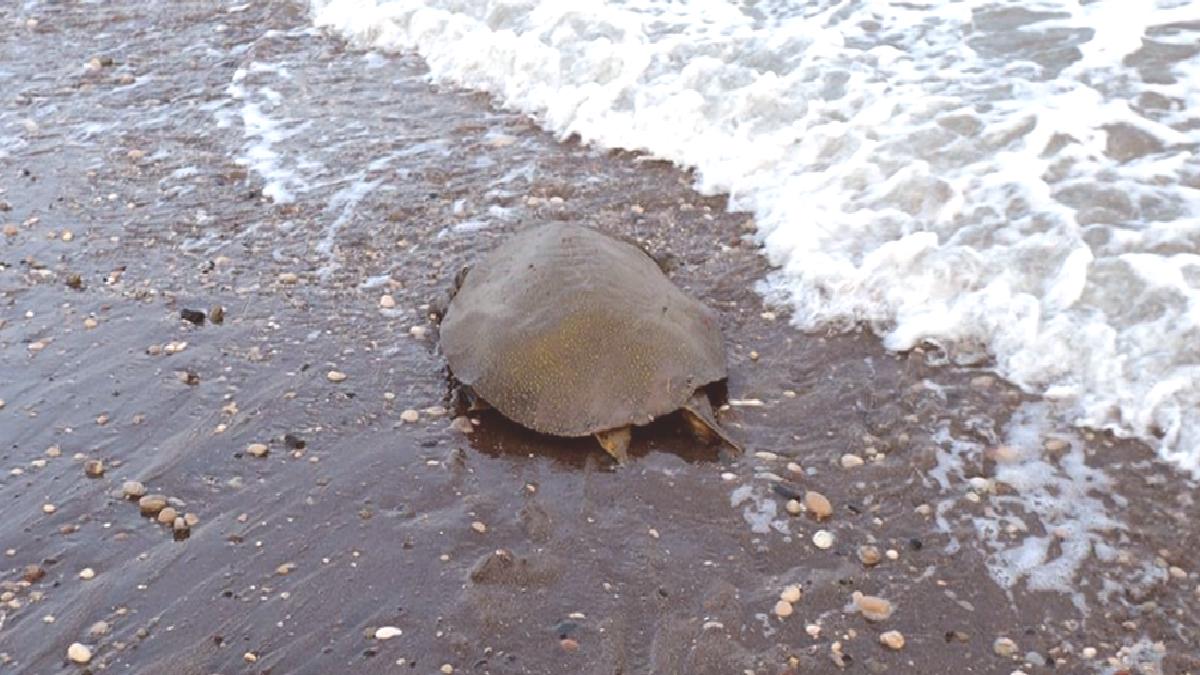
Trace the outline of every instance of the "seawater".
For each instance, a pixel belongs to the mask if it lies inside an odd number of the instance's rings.
[[[893,350],[931,341],[960,363],[986,363],[1027,391],[1039,393],[1068,411],[1075,423],[1144,438],[1181,467],[1200,472],[1200,3],[1189,0],[1031,0],[1019,3],[976,0],[812,0],[807,2],[707,0],[312,0],[314,21],[369,49],[420,52],[435,81],[489,92],[505,105],[528,112],[550,131],[597,145],[640,150],[696,169],[700,191],[729,193],[732,207],[754,213],[758,240],[776,269],[759,287],[770,300],[790,305],[801,329],[868,323]]]

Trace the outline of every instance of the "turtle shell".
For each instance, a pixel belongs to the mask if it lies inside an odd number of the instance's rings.
[[[715,312],[676,288],[648,255],[636,247],[585,227],[553,222],[524,230],[502,244],[471,269],[448,307],[441,326],[440,344],[454,375],[511,420],[540,432],[563,436],[582,436],[631,424],[641,425],[680,408],[698,388],[726,377],[722,339]]]

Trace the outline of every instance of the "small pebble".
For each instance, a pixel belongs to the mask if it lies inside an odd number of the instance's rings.
[[[295,273],[288,272],[284,273],[281,273],[278,278],[278,281],[283,284],[289,284],[289,285],[298,283],[300,277]]]
[[[90,580],[94,578],[96,573],[92,568],[88,567],[89,568],[85,568],[79,572],[79,578],[83,580]]]
[[[424,326],[420,325],[415,325],[410,328],[410,334],[413,338],[418,339],[424,339],[428,333],[428,329]]]
[[[342,382],[347,379],[347,375],[340,371],[332,370],[327,373],[327,379],[331,382],[338,383]]]
[[[83,324],[86,329],[95,329],[98,325],[98,321],[93,318],[89,317],[84,320]]]
[[[396,306],[396,302],[393,296],[388,294],[382,295],[379,300],[379,307],[386,309],[391,309]]]
[[[168,502],[166,496],[159,494],[152,494],[141,497],[138,502],[142,515],[147,516],[155,516],[167,506]]]
[[[856,607],[863,617],[870,621],[883,621],[890,617],[894,610],[893,606],[888,600],[875,596],[869,596],[856,591],[852,596]]]
[[[244,661],[248,663],[255,663],[258,659],[257,655],[252,652],[246,652],[243,656]]]
[[[406,409],[401,413],[400,418],[404,423],[416,423],[419,419],[419,412],[413,409]]]
[[[579,649],[579,644],[577,640],[570,638],[562,638],[560,641],[560,646],[566,653],[576,653]]]
[[[818,520],[822,520],[831,516],[833,511],[830,501],[822,494],[818,492],[809,490],[804,494],[804,504],[809,513],[813,515]]]
[[[841,457],[841,467],[848,469],[858,467],[864,465],[864,460],[857,455],[851,454],[846,454]]]
[[[474,426],[468,417],[464,416],[457,416],[451,423],[451,428],[463,434],[470,434],[475,431]]]
[[[882,633],[879,637],[880,643],[893,650],[899,650],[903,649],[905,642],[903,634],[898,631],[893,630]]]
[[[125,498],[130,499],[138,499],[146,494],[146,487],[140,482],[131,480],[123,482],[122,491]]]
[[[38,582],[45,576],[46,572],[40,565],[32,564],[24,567],[22,574],[22,579],[31,584]]]
[[[260,443],[252,443],[247,446],[246,453],[253,457],[260,458],[266,457],[269,453],[269,448],[266,444]]]
[[[801,588],[797,585],[790,585],[781,592],[780,597],[781,600],[794,604],[800,601],[802,594]]]
[[[817,639],[820,635],[821,631],[821,627],[816,624],[808,624],[805,628],[806,633],[813,639]]]
[[[1045,450],[1054,453],[1061,452],[1069,448],[1070,444],[1065,440],[1057,438],[1051,438],[1044,441],[1043,446]]]
[[[443,664],[439,671],[445,675],[451,675],[454,671],[454,667],[450,664]]]
[[[56,512],[58,508],[53,504],[47,503],[42,506],[42,511],[46,514],[52,514]]]
[[[89,630],[89,635],[92,637],[100,637],[109,633],[110,627],[108,623],[104,621],[98,621],[92,625]]]
[[[185,518],[181,516],[176,517],[172,526],[173,535],[176,540],[180,540],[187,539],[190,535],[190,528]]]
[[[175,508],[167,506],[158,513],[156,518],[158,522],[164,525],[173,525],[174,521],[177,516],[177,512]]]
[[[219,325],[223,323],[225,316],[225,310],[223,306],[218,304],[211,307],[209,311],[209,319],[211,323]]]
[[[402,634],[402,630],[394,626],[384,626],[377,629],[374,633],[375,640],[386,640],[403,635]]]
[[[865,545],[858,548],[858,556],[860,560],[864,565],[869,567],[877,565],[881,559],[881,555],[879,550],[876,546],[870,545]]]
[[[195,527],[200,521],[198,515],[194,513],[188,512],[183,515],[185,523],[188,527]]]
[[[819,530],[811,536],[813,544],[818,548],[823,550],[828,549],[833,545],[834,539],[833,534],[826,530]]]
[[[90,662],[92,658],[92,652],[90,648],[80,643],[72,643],[67,650],[67,656],[70,661],[77,664],[86,664]]]
[[[1092,647],[1086,647],[1082,649],[1080,654],[1082,658],[1087,659],[1094,659],[1097,654],[1097,650]]]
[[[995,640],[993,644],[993,650],[996,655],[1007,658],[1014,656],[1018,648],[1015,642],[1011,639],[1007,637],[1000,637]]]
[[[471,529],[480,534],[486,533],[488,527],[482,522],[478,521],[474,521],[471,525]]]
[[[105,469],[103,461],[98,459],[93,459],[85,461],[84,466],[85,473],[88,477],[97,478],[103,476]]]
[[[789,499],[786,503],[785,508],[788,513],[792,515],[799,515],[804,512],[805,508],[801,502],[795,499]]]
[[[780,618],[785,618],[792,615],[794,611],[793,605],[785,600],[780,600],[775,604],[773,612]]]

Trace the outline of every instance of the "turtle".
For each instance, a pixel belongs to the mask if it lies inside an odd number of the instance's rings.
[[[627,461],[632,428],[681,410],[690,430],[705,443],[722,442],[740,454],[741,448],[717,422],[706,388],[727,378],[723,341],[716,312],[677,288],[648,254],[635,245],[581,225],[550,221],[518,232],[475,264],[460,271],[440,324],[439,344],[455,381],[515,423],[544,434],[567,437],[593,436],[619,464]]]

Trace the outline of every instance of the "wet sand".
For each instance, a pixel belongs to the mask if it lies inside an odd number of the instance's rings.
[[[419,672],[522,673],[825,673],[1200,672],[1200,600],[1196,487],[1139,444],[1058,427],[1030,446],[1046,474],[1078,475],[1081,458],[1103,478],[1084,492],[1111,522],[1079,530],[1059,502],[1022,500],[1019,488],[999,480],[1010,419],[1040,405],[976,370],[943,365],[935,348],[889,355],[868,332],[801,334],[752,290],[767,271],[745,214],[726,214],[724,198],[695,194],[687,173],[647,158],[560,142],[482,96],[428,86],[417,57],[366,55],[310,29],[299,3],[117,2],[0,8],[1,224],[15,227],[0,237],[0,551],[0,672],[261,673]],[[630,465],[616,468],[593,442],[538,437],[492,414],[476,415],[469,436],[452,427],[446,377],[427,307],[459,269],[523,224],[568,219],[636,239],[670,260],[672,280],[721,312],[728,345],[730,407],[720,416],[749,452],[736,460],[695,445],[674,418],[637,431]],[[987,564],[1044,534],[1054,536],[1050,564],[1082,546],[1081,564],[1064,572],[1071,593],[1033,588],[1027,578],[1002,588]],[[200,519],[182,541],[120,494],[132,479]],[[812,489],[830,498],[833,517],[789,516],[784,503]],[[852,609],[854,591],[887,598],[895,612],[875,623]],[[256,101],[283,123],[247,137],[246,103]],[[295,200],[272,199],[262,174],[290,165],[298,173],[280,179]],[[781,590],[794,583],[804,591],[789,618],[772,614]],[[179,312],[224,307],[222,324],[183,322]],[[92,651],[87,667],[66,661],[75,641]],[[85,476],[84,459],[103,459],[103,477]],[[881,632],[903,633],[900,651],[879,643]],[[863,565],[858,547],[877,546],[879,564]],[[257,145],[258,171],[235,161]],[[818,529],[834,535],[828,550],[811,543]],[[994,647],[1003,636],[1017,645],[1011,656]],[[373,638],[386,625],[402,632],[386,641]],[[253,442],[269,446],[266,458],[246,453]],[[1016,518],[1027,528],[988,530]]]

